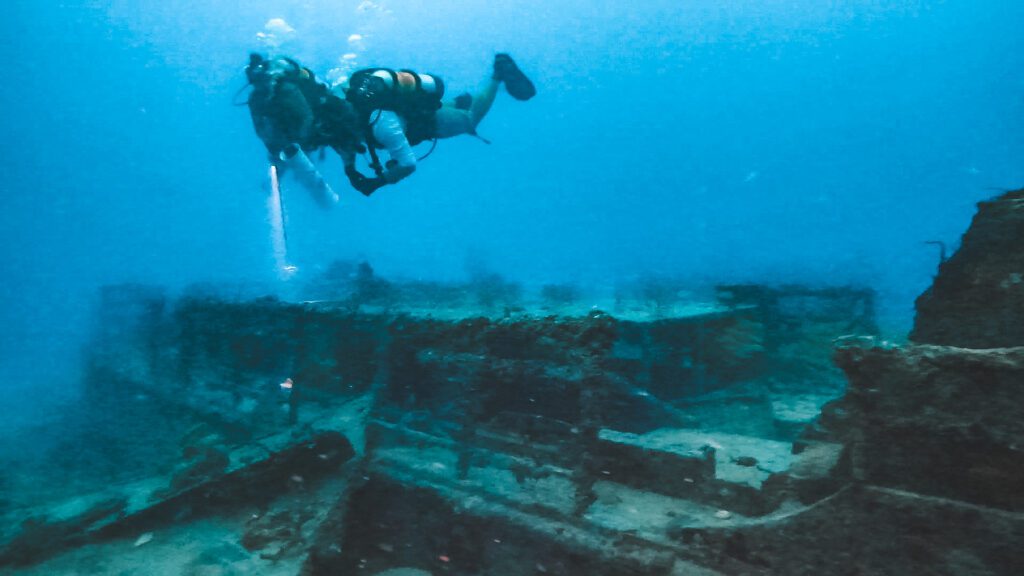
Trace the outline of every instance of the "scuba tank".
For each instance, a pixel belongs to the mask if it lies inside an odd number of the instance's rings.
[[[430,74],[423,74],[404,69],[398,71],[382,68],[374,68],[356,71],[350,78],[346,98],[355,108],[364,114],[368,114],[376,110],[387,110],[405,114],[431,114],[441,107],[441,100],[444,95],[445,86],[441,78]]]
[[[293,144],[285,147],[280,153],[279,158],[285,167],[294,174],[296,179],[313,197],[320,206],[327,209],[338,203],[339,197],[332,189],[306,155],[298,145]]]

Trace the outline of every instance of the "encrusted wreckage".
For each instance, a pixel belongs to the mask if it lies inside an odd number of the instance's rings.
[[[738,575],[743,574],[1024,574],[1024,342],[1018,243],[1024,211],[1024,191],[984,204],[958,252],[943,265],[933,287],[919,301],[912,345],[896,346],[880,339],[869,289],[721,285],[703,304],[662,286],[620,292],[614,300],[593,303],[568,287],[545,287],[536,301],[493,275],[471,288],[392,283],[375,277],[366,265],[324,280],[317,291],[345,297],[298,305],[271,300],[231,301],[197,294],[170,301],[158,291],[116,286],[104,291],[103,319],[90,355],[85,401],[89,411],[118,415],[115,432],[89,430],[111,447],[61,464],[99,472],[109,482],[72,506],[9,502],[0,565],[29,566],[79,544],[98,546],[214,516],[228,518],[226,537],[237,543],[236,554],[193,559],[189,570],[216,569],[223,573],[258,573],[261,566],[298,574],[588,574]],[[127,474],[122,460],[133,453],[138,464]]]

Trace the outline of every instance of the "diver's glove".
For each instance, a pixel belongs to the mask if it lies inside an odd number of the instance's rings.
[[[365,196],[369,197],[374,192],[381,187],[385,186],[388,182],[382,178],[364,178],[364,182],[355,188]]]
[[[387,184],[387,181],[382,178],[368,178],[362,174],[353,166],[346,166],[345,172],[352,187],[367,197],[371,195],[374,191]]]
[[[384,172],[379,176],[387,183],[394,184],[413,173],[416,169],[416,165],[405,166],[400,164],[396,160],[392,159],[386,163]]]

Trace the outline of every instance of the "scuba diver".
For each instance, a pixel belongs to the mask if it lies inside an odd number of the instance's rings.
[[[476,95],[462,94],[452,102],[442,103],[444,84],[440,78],[407,70],[370,69],[354,72],[344,90],[346,99],[360,116],[360,124],[366,127],[364,135],[375,176],[369,179],[356,170],[354,157],[344,158],[346,174],[354,188],[367,196],[384,185],[397,183],[415,171],[418,159],[411,148],[423,141],[454,137],[463,134],[477,136],[476,128],[490,109],[503,82],[512,98],[523,101],[531,98],[537,93],[534,86],[508,54],[496,54],[492,72],[484,88]],[[386,149],[390,159],[382,167],[375,152],[377,148]]]
[[[267,147],[272,163],[280,170],[291,170],[322,206],[329,207],[339,200],[304,153],[330,146],[342,158],[346,174],[352,187],[368,197],[382,186],[396,183],[413,173],[419,160],[411,148],[420,142],[466,134],[477,136],[476,128],[491,107],[502,83],[513,98],[527,101],[537,93],[534,85],[507,54],[496,54],[492,73],[484,89],[476,95],[463,94],[448,103],[443,103],[444,83],[438,76],[410,71],[375,68],[356,71],[342,89],[344,99],[318,81],[310,70],[287,58],[268,60],[257,54],[251,54],[246,73],[253,90],[248,103],[257,134]],[[374,177],[364,176],[356,167],[356,155],[369,151]],[[389,158],[383,166],[378,159],[376,149],[387,150]]]
[[[302,185],[309,190],[319,204],[327,209],[338,202],[338,197],[305,154],[328,146],[345,156],[366,151],[360,142],[357,117],[349,104],[329,90],[325,84],[317,80],[314,73],[291,59],[283,57],[268,59],[257,53],[253,53],[245,70],[249,85],[253,87],[247,102],[255,131],[267,148],[270,161],[277,173],[291,171]]]

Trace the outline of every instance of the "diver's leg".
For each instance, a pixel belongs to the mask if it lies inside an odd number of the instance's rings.
[[[498,79],[489,78],[486,87],[474,97],[469,110],[470,121],[474,130],[490,109],[496,97],[500,83]]]
[[[435,116],[436,124],[434,134],[437,138],[448,138],[463,134],[476,134],[476,128],[490,109],[496,97],[500,83],[498,79],[489,78],[486,87],[474,96],[468,110],[458,108],[452,103],[446,104],[439,109]]]

